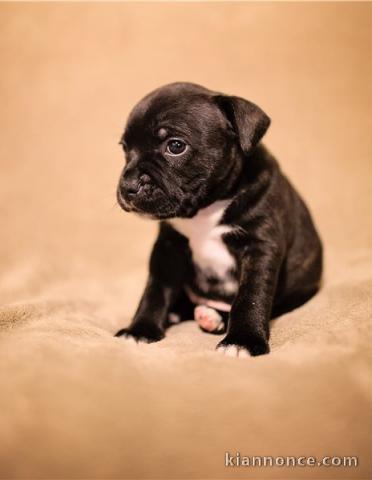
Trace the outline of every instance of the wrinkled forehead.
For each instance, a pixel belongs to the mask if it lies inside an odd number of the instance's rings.
[[[143,100],[134,108],[129,117],[124,135],[124,141],[134,143],[137,141],[143,141],[144,135],[150,135],[160,138],[166,134],[177,135],[182,135],[186,137],[198,136],[203,134],[207,130],[224,126],[225,120],[216,104],[207,97],[202,95],[187,95],[171,96],[167,95]]]

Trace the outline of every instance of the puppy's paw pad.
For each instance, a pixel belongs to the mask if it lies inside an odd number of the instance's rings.
[[[204,305],[200,305],[195,308],[194,313],[194,317],[200,328],[208,332],[214,332],[222,330],[224,326],[221,315],[217,311],[212,308],[208,307]]]

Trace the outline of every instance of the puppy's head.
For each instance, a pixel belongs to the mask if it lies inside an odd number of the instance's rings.
[[[178,217],[192,217],[200,209],[219,199],[226,198],[233,184],[241,172],[242,163],[249,152],[263,136],[269,125],[270,121],[266,114],[257,106],[241,98],[222,95],[194,84],[186,83],[175,83],[160,88],[149,94],[136,105],[129,117],[121,142],[125,152],[126,164],[121,175],[117,191],[118,201],[123,210],[146,214],[159,219]]]

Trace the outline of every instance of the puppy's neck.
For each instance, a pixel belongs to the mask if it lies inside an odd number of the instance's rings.
[[[226,200],[220,200],[216,201],[207,207],[200,209],[196,214],[196,215],[190,218],[176,218],[168,220],[168,221],[174,228],[185,236],[191,238],[196,235],[201,236],[217,228],[222,231],[218,233],[223,234],[222,229],[228,229],[229,227],[220,224],[222,218],[226,209],[230,203],[231,199]]]

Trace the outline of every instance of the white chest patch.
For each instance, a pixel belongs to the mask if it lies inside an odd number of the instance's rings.
[[[188,238],[194,264],[202,271],[213,273],[217,277],[222,281],[229,278],[228,272],[235,267],[235,262],[222,239],[223,234],[231,231],[232,227],[225,225],[218,225],[221,219],[225,210],[229,203],[228,199],[227,201],[218,201],[206,208],[199,211],[194,217],[189,219],[177,218],[169,221],[174,228]],[[226,291],[234,289],[236,287],[230,279],[225,285]]]

